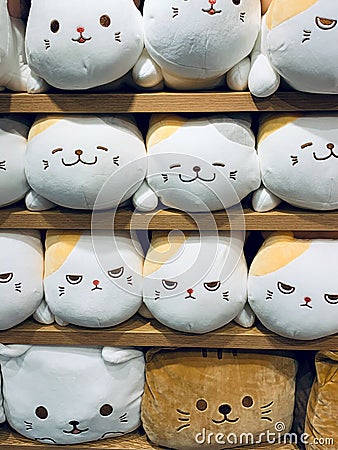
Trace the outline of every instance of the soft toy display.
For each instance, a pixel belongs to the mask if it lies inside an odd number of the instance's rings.
[[[317,376],[312,388],[308,404],[305,431],[308,438],[306,448],[308,450],[327,450],[335,447],[338,440],[337,425],[335,419],[338,413],[338,353],[331,351],[317,352],[316,359],[316,368]]]
[[[166,326],[181,331],[196,333],[205,333],[225,325],[236,318],[241,325],[249,327],[253,324],[254,316],[246,306],[247,296],[247,267],[243,252],[244,239],[240,233],[229,234],[225,233],[203,232],[200,236],[195,232],[184,235],[180,233],[172,233],[168,235],[154,231],[150,249],[147,254],[144,266],[144,303],[152,315]]]
[[[263,186],[253,195],[253,206],[255,210],[261,212],[270,210],[279,204],[283,200],[297,207],[319,210],[330,210],[338,208],[338,114],[333,113],[284,114],[267,115],[261,122],[258,138],[258,152]]]
[[[2,230],[0,233],[0,246],[1,250],[0,257],[0,330],[8,329],[15,326],[23,321],[33,314],[42,302],[43,296],[43,250],[39,232],[24,230]]]
[[[147,136],[148,168],[146,179],[133,198],[135,207],[142,211],[149,211],[156,208],[159,200],[166,206],[190,212],[206,212],[225,209],[237,204],[251,192],[259,187],[261,182],[257,152],[255,148],[255,137],[250,127],[251,123],[248,115],[218,115],[196,118],[186,118],[174,115],[153,115]]]
[[[265,97],[274,93],[279,86],[281,76],[292,88],[305,92],[325,94],[338,94],[338,70],[337,55],[335,43],[338,37],[337,14],[336,0],[304,0],[300,1],[288,0],[272,0],[267,13],[263,18],[262,23],[261,35],[257,40],[252,56],[252,65],[249,77],[249,88],[252,94],[258,97]]]
[[[25,174],[25,155],[27,146],[28,126],[21,120],[13,116],[0,116],[0,206],[6,206],[16,202],[25,196],[29,189]]]
[[[44,444],[75,444],[119,436],[131,432],[140,426],[140,415],[141,399],[144,387],[144,357],[142,352],[138,350],[108,347],[100,348],[79,347],[27,346],[16,346],[0,347],[1,370],[3,378],[3,402],[5,415],[10,425],[19,433],[29,438]]]
[[[58,324],[63,325],[70,323],[87,327],[107,327],[119,324],[134,315],[142,304],[142,273],[143,263],[142,250],[139,243],[127,236],[126,232],[116,232],[112,234],[102,231],[94,231],[92,236],[89,231],[48,231],[46,239],[45,276],[44,281],[46,301]],[[44,316],[34,315],[37,320],[44,322]]]
[[[272,432],[276,437],[279,425],[282,424],[281,434],[288,433],[292,425],[295,394],[295,380],[297,369],[297,361],[287,354],[255,352],[233,352],[226,350],[212,350],[182,349],[178,350],[161,349],[148,351],[146,369],[146,382],[142,405],[142,422],[149,439],[157,445],[182,450],[200,449],[204,445],[213,450],[245,446],[251,444],[250,449],[256,448],[253,444],[267,442],[267,433]],[[242,433],[250,440],[241,441]],[[165,423],[158,417],[166,417]],[[270,449],[273,443],[270,438]]]
[[[26,165],[26,175],[32,191],[27,194],[26,203],[29,210],[43,210],[58,205],[75,209],[105,209],[114,208],[129,199],[143,182],[146,172],[146,152],[142,135],[132,120],[129,116],[87,115],[69,115],[65,116],[51,115],[38,118],[30,130],[27,150]]]
[[[45,84],[42,80],[38,80],[33,77],[29,68],[27,65],[24,47],[25,28],[21,19],[10,16],[8,8],[7,0],[1,0],[0,3],[0,91],[6,88],[15,91],[21,91],[40,92],[45,89]]]
[[[26,51],[28,63],[37,79],[40,77],[52,86],[62,89],[83,90],[106,84],[118,80],[129,72],[135,64],[140,56],[143,49],[143,23],[141,14],[135,5],[133,0],[123,0],[122,6],[119,2],[108,0],[102,0],[98,3],[90,0],[59,0],[53,3],[42,0],[32,0],[27,26],[26,41]]]
[[[261,16],[260,0],[195,0],[194,2],[185,0],[145,0],[143,15],[144,17],[145,51],[133,70],[133,76],[136,83],[141,86],[147,88],[155,86],[163,80],[171,88],[183,90],[207,89],[214,88],[224,83],[226,74],[228,86],[232,89],[239,90],[246,90],[250,65],[248,56],[252,50],[260,28]]]
[[[334,334],[338,332],[338,295],[336,283],[335,268],[338,263],[338,239],[299,239],[291,233],[277,233],[270,236],[264,243],[254,260],[249,270],[248,289],[248,295],[249,303],[256,315],[267,328],[283,337],[306,340],[315,339]]]

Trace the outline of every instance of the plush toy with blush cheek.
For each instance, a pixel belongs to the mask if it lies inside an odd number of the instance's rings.
[[[41,0],[32,0],[27,26],[26,41],[26,51],[28,63],[37,79],[41,78],[50,85],[60,89],[84,90],[121,80],[133,67],[140,56],[143,49],[143,26],[142,17],[133,0],[124,0],[120,2],[108,0],[97,2],[90,0],[60,0],[56,2]]]

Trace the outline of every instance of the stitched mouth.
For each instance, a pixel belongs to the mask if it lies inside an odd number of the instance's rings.
[[[223,417],[225,418],[223,419],[219,421],[218,421],[214,419],[212,419],[212,422],[216,424],[221,424],[225,422],[231,423],[235,423],[239,421],[239,418],[233,419],[228,419],[227,417]]]
[[[212,179],[207,179],[200,177],[197,173],[196,177],[188,180],[185,180],[183,179],[181,174],[179,174],[179,178],[182,182],[186,183],[190,183],[196,181],[196,180],[200,180],[204,182],[213,182],[216,178],[216,173],[214,173]]]
[[[92,287],[91,291],[100,290],[104,290],[100,287],[97,286],[93,288]]]
[[[77,42],[81,44],[83,44],[92,39],[92,37],[86,38],[81,34],[83,33],[81,33],[79,38],[76,39],[72,38],[73,43],[74,42]]]
[[[313,158],[318,161],[323,161],[327,160],[332,157],[337,158],[338,158],[338,154],[337,156],[334,152],[331,151],[329,155],[325,157],[321,157],[323,158],[317,156],[315,152],[313,152]]]
[[[84,429],[80,429],[75,426],[72,430],[68,431],[69,430],[64,430],[62,431],[66,434],[71,434],[76,435],[80,434],[84,432],[86,432],[90,429],[88,428]]]
[[[302,307],[308,307],[310,309],[314,308],[310,305],[306,303],[304,304],[299,305]]]
[[[316,16],[318,17],[315,18],[315,22],[318,27],[323,30],[330,30],[334,28],[337,24],[337,20],[333,19],[324,18]]]
[[[210,15],[214,15],[222,12],[222,10],[215,10],[212,4],[211,7],[208,9],[203,9],[202,7],[202,11],[209,14]]]
[[[196,297],[192,296],[193,295],[189,295],[184,298],[186,299],[191,299],[196,300]]]
[[[83,161],[79,156],[78,160],[72,163],[66,163],[64,160],[64,158],[61,159],[62,164],[67,167],[74,166],[80,163],[87,165],[95,165],[97,163],[98,159],[95,155],[95,158],[93,162],[89,162]]]

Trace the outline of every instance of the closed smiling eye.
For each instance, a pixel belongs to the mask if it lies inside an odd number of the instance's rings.
[[[213,166],[218,167],[225,167],[225,164],[220,162],[216,162],[212,164]]]
[[[336,294],[324,294],[324,298],[327,303],[335,305],[336,304],[338,304],[338,295]]]
[[[6,283],[10,282],[13,278],[13,273],[3,273],[1,274],[0,275],[0,283]]]
[[[284,294],[293,294],[291,293],[295,292],[295,287],[292,286],[285,283],[283,283],[279,281],[277,284],[277,286],[280,292]]]
[[[108,275],[112,278],[117,279],[115,278],[119,278],[123,275],[124,271],[124,267],[122,265],[121,267],[108,271]]]
[[[205,290],[212,291],[212,292],[218,290],[221,284],[220,281],[214,281],[212,282],[208,282],[204,283]]]
[[[169,290],[173,290],[178,286],[178,282],[176,282],[168,280],[162,280],[162,284],[165,289]]]
[[[83,278],[83,276],[81,275],[66,275],[66,281],[71,284],[74,285],[76,285],[82,282]]]
[[[181,166],[181,164],[177,163],[178,164],[174,164],[170,165],[169,169],[180,168]]]

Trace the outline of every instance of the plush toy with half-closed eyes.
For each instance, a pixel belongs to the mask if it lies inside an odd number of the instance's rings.
[[[337,4],[335,0],[304,0],[300,1],[288,0],[272,0],[268,10],[263,18],[260,36],[257,40],[251,57],[252,65],[249,76],[249,88],[252,94],[259,97],[265,97],[274,93],[279,86],[281,77],[293,88],[304,92],[324,94],[338,94],[338,66],[336,44],[338,37],[338,17]]]
[[[230,89],[241,90],[246,89],[250,67],[249,55],[253,47],[260,28],[261,16],[261,9],[260,0],[145,0],[143,15],[144,19],[145,51],[133,70],[133,76],[135,81],[139,86],[148,88],[156,86],[163,80],[168,87],[180,90],[209,89],[225,84],[225,77]]]
[[[144,357],[142,352],[136,349],[103,347],[24,346],[20,345],[6,346],[1,345],[0,350],[0,362],[3,381],[3,408],[7,420],[14,429],[25,437],[44,444],[76,444],[121,436],[140,427],[140,410],[144,384]]]
[[[51,115],[38,118],[32,127],[29,134],[26,161],[26,176],[32,191],[27,194],[26,201],[29,210],[42,210],[57,205],[75,209],[101,210],[115,208],[129,199],[142,183],[146,173],[146,152],[142,135],[131,118],[126,116],[90,115],[69,115],[65,116]]]
[[[189,118],[173,115],[153,115],[147,136],[148,168],[145,181],[133,197],[135,207],[142,211],[148,211],[156,208],[159,202],[168,207],[190,212],[206,212],[225,209],[238,204],[245,197],[260,186],[260,173],[257,153],[255,147],[255,137],[251,129],[251,122],[248,115],[212,115],[204,117]]]
[[[92,234],[88,231],[48,231],[46,241],[45,274],[44,282],[46,302],[57,323],[61,325],[73,324],[81,326],[102,328],[116,325],[128,319],[137,312],[142,302],[142,281],[143,255],[139,243],[132,239],[124,232],[109,233],[104,231],[94,230]],[[41,322],[45,321],[46,308],[41,317],[36,314],[35,318]]]
[[[48,84],[60,89],[83,90],[121,80],[133,67],[140,56],[143,49],[143,26],[142,17],[133,0],[125,0],[121,3],[109,0],[102,0],[98,2],[90,0],[60,0],[56,2],[41,0],[32,0],[27,26],[26,41],[26,50],[28,63],[36,78],[45,80]]]

